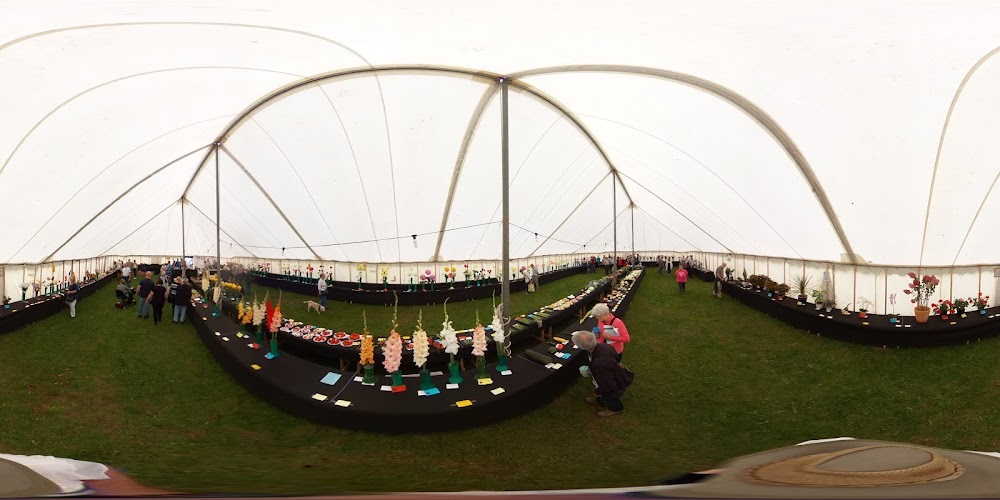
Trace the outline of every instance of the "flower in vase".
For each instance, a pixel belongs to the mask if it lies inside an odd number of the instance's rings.
[[[503,322],[501,318],[502,310],[502,305],[496,308],[490,327],[493,331],[492,336],[493,340],[497,343],[497,348],[498,352],[503,352],[504,350],[505,339]]]
[[[266,306],[264,302],[259,302],[254,306],[253,311],[252,321],[254,326],[261,326],[265,318],[266,314]]]
[[[402,355],[402,343],[401,338],[397,332],[393,330],[383,348],[384,359],[383,364],[384,368],[390,373],[398,371],[400,366]]]
[[[486,350],[487,344],[485,328],[482,324],[477,324],[473,333],[473,347],[472,354],[475,356],[483,356]]]
[[[370,335],[365,335],[361,343],[360,362],[363,365],[369,365],[374,364],[374,352],[373,337]]]
[[[423,368],[426,363],[429,353],[429,347],[427,333],[420,327],[413,333],[414,353],[414,362],[418,368]]]
[[[275,307],[269,326],[269,330],[272,334],[276,334],[282,323],[282,314],[279,305]]]
[[[445,347],[445,352],[452,355],[458,354],[459,346],[456,329],[455,331],[450,320],[446,319],[443,324],[443,328],[440,333],[440,336]]]

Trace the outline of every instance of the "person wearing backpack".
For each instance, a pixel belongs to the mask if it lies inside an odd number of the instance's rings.
[[[625,409],[621,399],[634,378],[634,374],[625,368],[618,362],[615,350],[611,345],[604,343],[599,343],[593,333],[588,331],[578,331],[573,334],[572,339],[575,345],[580,349],[588,351],[589,361],[589,374],[593,377],[594,387],[594,395],[584,398],[586,402],[602,406],[595,414],[600,417],[607,417],[621,414]]]

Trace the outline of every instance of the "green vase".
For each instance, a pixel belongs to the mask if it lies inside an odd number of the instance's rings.
[[[278,347],[278,339],[274,338],[270,340],[270,352],[272,356],[273,357],[277,357],[279,356]]]
[[[498,354],[498,363],[495,371],[502,372],[510,370],[507,365],[507,361],[508,359],[507,355],[503,354]]]
[[[484,356],[477,356],[477,363],[478,373],[476,377],[478,379],[485,379],[490,377],[486,373],[486,365]]]
[[[403,386],[402,373],[400,370],[398,370],[391,373],[392,386],[395,387]]]
[[[420,387],[421,390],[428,390],[436,388],[433,383],[429,371],[425,368],[420,369],[420,378],[421,382]]]
[[[374,373],[374,366],[371,364],[364,364],[364,373],[362,381],[363,384],[369,384],[373,385],[377,382],[377,378]]]
[[[449,383],[454,384],[459,384],[464,381],[459,372],[459,367],[458,363],[452,362],[449,365],[449,370],[450,374]]]
[[[212,313],[213,317],[219,317],[221,309],[221,304],[217,303],[215,306],[214,312]]]
[[[263,341],[262,336],[263,338],[262,331],[257,331],[255,335],[255,343],[259,345],[260,343],[261,345]]]

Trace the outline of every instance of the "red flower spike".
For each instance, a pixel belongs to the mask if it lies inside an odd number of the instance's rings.
[[[911,278],[916,278],[916,276],[914,272],[909,272],[908,275]]]

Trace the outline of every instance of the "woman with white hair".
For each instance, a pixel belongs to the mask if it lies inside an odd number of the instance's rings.
[[[574,343],[579,349],[588,351],[589,361],[589,373],[593,377],[594,389],[594,395],[585,398],[586,403],[599,404],[602,408],[595,413],[599,416],[604,417],[617,415],[624,411],[621,399],[632,380],[632,375],[623,368],[616,359],[615,352],[611,346],[599,342],[591,331],[578,331],[573,334],[572,339]]]
[[[598,320],[597,331],[597,341],[606,343],[613,347],[616,353],[616,358],[619,363],[622,360],[624,344],[630,342],[630,337],[627,329],[623,321],[612,314],[607,304],[602,302],[595,305],[591,311],[590,316]]]

